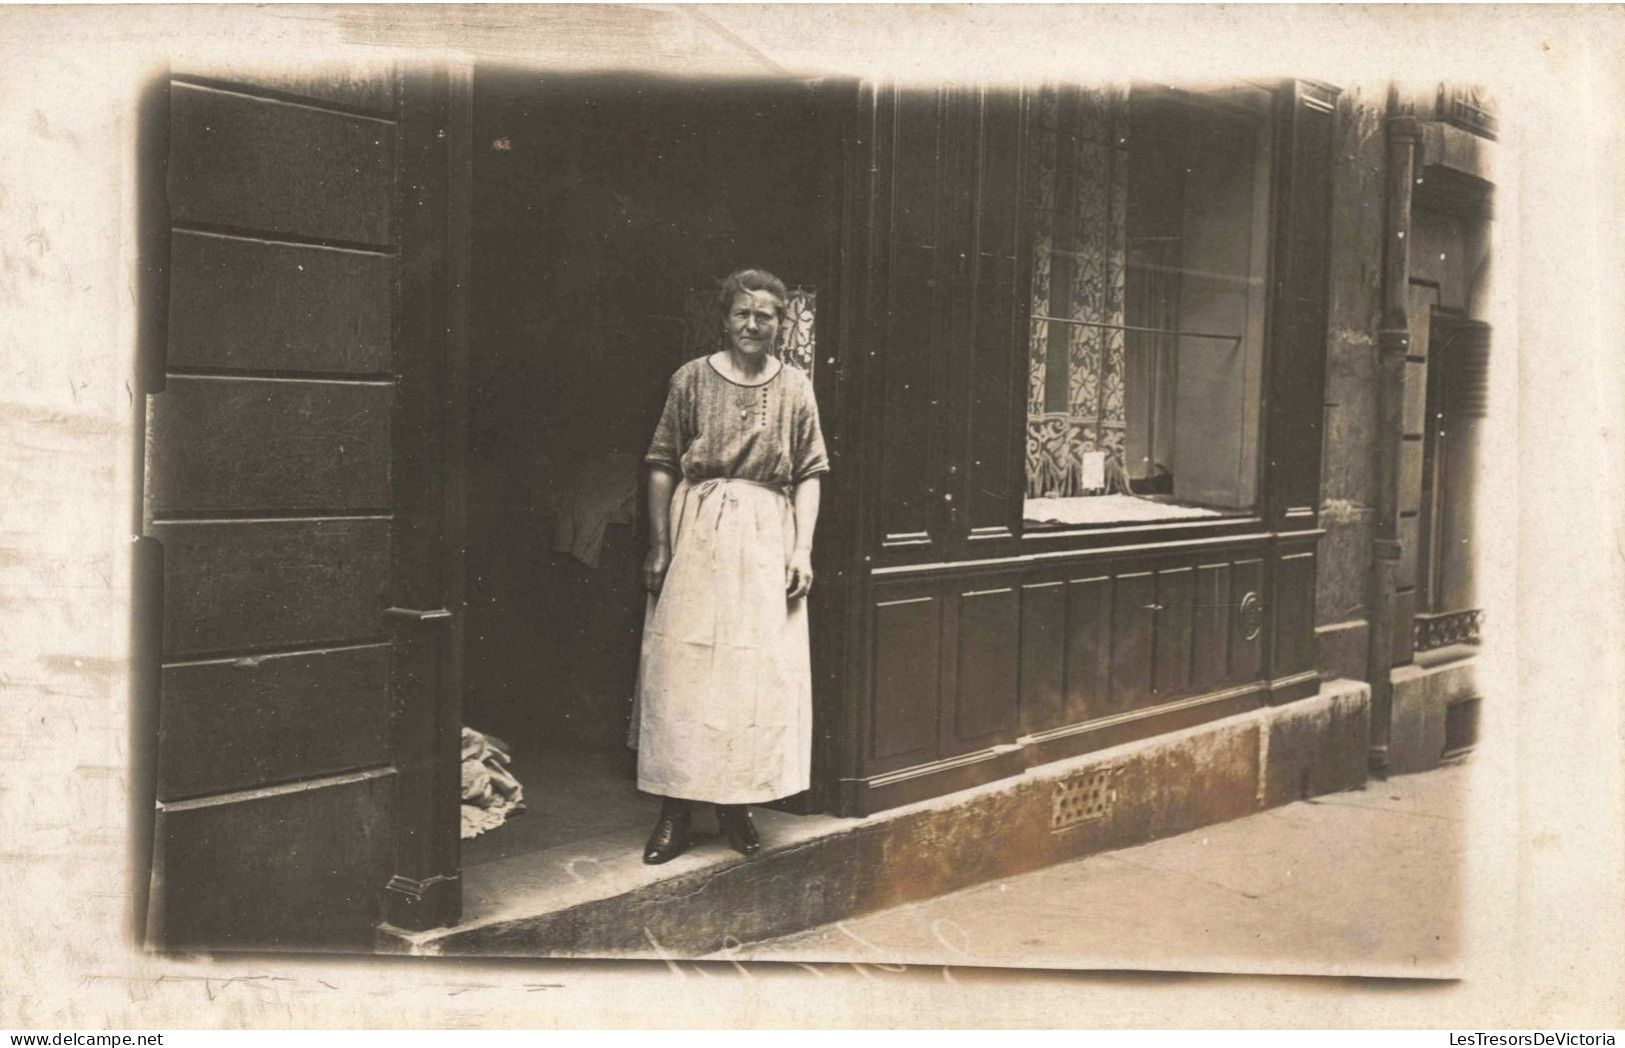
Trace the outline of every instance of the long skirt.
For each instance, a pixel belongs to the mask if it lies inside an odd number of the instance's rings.
[[[799,793],[809,787],[811,750],[811,691],[805,599],[787,599],[786,566],[795,541],[794,509],[783,489],[744,480],[716,479],[678,485],[672,501],[672,556],[660,594],[648,600],[632,729],[638,752],[638,788],[662,796],[726,804],[760,803]]]

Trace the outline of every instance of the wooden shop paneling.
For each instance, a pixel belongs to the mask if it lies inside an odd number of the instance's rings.
[[[280,244],[246,238],[179,231],[171,237],[168,367],[226,369],[299,373],[388,374],[392,363],[392,286],[396,262],[391,256],[310,245]]]
[[[1153,681],[1155,693],[1160,700],[1181,695],[1191,688],[1192,644],[1194,609],[1193,605],[1194,573],[1192,567],[1179,567],[1158,571],[1156,577],[1156,631]]]
[[[1066,582],[1058,580],[1024,585],[1022,589],[1020,615],[1021,650],[1020,705],[1020,728],[1024,733],[1065,725],[1067,705],[1066,684],[1070,666],[1068,651],[1070,639],[1067,611],[1068,589]]]
[[[1198,565],[1195,570],[1193,629],[1194,664],[1193,683],[1197,691],[1223,687],[1229,679],[1229,641],[1232,604],[1231,593],[1231,566],[1226,563]]]
[[[1143,706],[1153,698],[1152,662],[1156,621],[1156,579],[1154,573],[1148,571],[1117,575],[1113,581],[1112,614],[1112,637],[1110,654],[1111,678],[1111,704],[1114,710]]]
[[[283,791],[264,790],[199,802],[160,806],[156,826],[155,875],[163,902],[158,931],[167,946],[229,949],[335,947],[362,949],[371,946],[391,851],[393,775],[355,775]]]
[[[1112,689],[1113,643],[1112,580],[1106,576],[1070,579],[1067,584],[1068,630],[1066,653],[1066,723],[1077,723],[1113,712],[1115,708]]]
[[[1260,454],[1270,465],[1258,521],[1240,518],[1147,528],[1053,529],[1019,537],[1025,435],[1026,292],[1031,217],[1022,205],[1025,117],[1020,96],[952,89],[888,94],[874,170],[886,196],[875,208],[877,346],[865,359],[865,402],[876,406],[864,439],[874,462],[871,472],[871,576],[870,745],[849,785],[881,807],[988,780],[1019,739],[1023,761],[1054,760],[1254,708],[1266,698],[1266,680],[1288,678],[1293,697],[1316,668],[1314,629],[1315,539],[1321,468],[1335,90],[1300,81],[1282,88],[1273,119],[1270,286]]]
[[[172,218],[179,225],[203,225],[256,233],[275,238],[297,238],[382,247],[391,242],[395,129],[390,123],[179,83],[172,86],[168,191]]]
[[[980,588],[958,594],[956,625],[956,670],[949,714],[943,718],[942,755],[947,756],[1008,741],[1015,735],[1020,674],[1020,601],[1016,587]]]
[[[374,511],[389,507],[392,390],[389,385],[227,378],[171,377],[163,393],[151,398],[148,506],[153,514],[246,511]]]
[[[389,762],[388,645],[358,647],[168,666],[162,670],[158,795],[164,801],[332,774]]]
[[[935,756],[938,720],[942,603],[936,596],[922,595],[876,601],[875,610],[872,702],[872,733],[870,755],[876,763],[875,770],[922,762]]]
[[[1233,609],[1229,659],[1231,682],[1239,683],[1261,679],[1264,675],[1263,654],[1264,626],[1267,610],[1264,589],[1264,567],[1262,559],[1238,559],[1233,563],[1234,579],[1231,591]]]
[[[875,689],[875,723],[890,725],[874,734],[896,739],[859,771],[868,811],[976,784],[998,775],[1009,752],[992,748],[1031,736],[1018,750],[1026,764],[1056,760],[1256,708],[1264,694],[1262,654],[1269,607],[1260,589],[1266,576],[1264,560],[1228,552],[1201,556],[1174,550],[1076,565],[1012,564],[1008,573],[984,569],[945,579],[932,570],[885,584],[874,656],[889,685]],[[941,727],[935,748],[907,732],[908,724],[932,721]],[[1178,700],[1224,690],[1226,697],[1208,705],[1182,706]],[[1252,593],[1252,616],[1239,615],[1238,601]],[[1258,684],[1256,692],[1228,692],[1235,684]],[[954,758],[984,756],[963,765]],[[939,611],[943,587],[952,587]]]
[[[1274,574],[1274,653],[1271,676],[1277,678],[1314,669],[1314,592],[1316,563],[1313,550],[1283,554],[1276,562]]]
[[[166,658],[376,638],[385,630],[380,618],[389,581],[390,523],[387,519],[355,519],[246,521],[158,524],[151,531],[163,545],[165,570],[164,654]]]

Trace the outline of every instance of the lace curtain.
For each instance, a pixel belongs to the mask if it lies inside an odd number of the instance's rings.
[[[1064,497],[1126,489],[1122,460],[1124,439],[1124,292],[1127,250],[1128,109],[1126,88],[1043,87],[1037,95],[1031,139],[1035,228],[1027,435],[1027,496]]]

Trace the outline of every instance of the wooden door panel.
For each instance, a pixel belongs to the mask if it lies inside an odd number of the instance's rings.
[[[163,705],[160,711],[158,793],[160,802],[228,792],[388,764],[389,760],[389,645],[375,644],[336,650],[237,658],[169,666],[162,670]]]
[[[170,659],[216,653],[253,653],[300,644],[317,646],[379,638],[385,630],[381,618],[390,579],[390,525],[388,519],[334,519],[313,521],[285,520],[158,524],[151,529],[165,549],[164,657]]]
[[[877,399],[885,405],[870,427],[878,462],[876,492],[879,550],[892,554],[886,561],[1003,556],[1015,552],[1025,478],[1022,471],[1024,350],[1022,193],[1023,105],[1019,92],[951,88],[894,91],[886,102],[895,118],[876,169],[884,185],[884,337],[879,339]]]
[[[1154,690],[1159,700],[1176,697],[1188,691],[1191,683],[1193,620],[1193,569],[1188,566],[1157,571],[1155,622]]]
[[[395,151],[394,123],[186,84],[174,84],[171,93],[169,192],[172,219],[179,224],[251,230],[265,235],[381,247],[391,242]]]
[[[169,368],[228,369],[303,374],[387,375],[392,365],[394,257],[387,254],[179,231],[171,236],[168,359]]]
[[[1156,577],[1150,572],[1118,574],[1113,580],[1111,666],[1111,704],[1113,712],[1143,706],[1153,699],[1152,665],[1156,619]]]
[[[893,235],[897,242],[936,248],[941,233],[939,219],[941,203],[938,196],[942,159],[941,111],[942,100],[938,92],[929,90],[906,90],[896,94],[895,150],[893,154],[892,193]]]
[[[1079,723],[1111,712],[1112,581],[1107,575],[1089,578],[1073,579],[1068,582],[1068,631],[1066,655],[1067,702],[1065,723]]]
[[[161,805],[156,821],[154,897],[164,901],[148,931],[172,948],[308,948],[313,944],[366,950],[375,934],[377,892],[387,878],[392,823],[392,777],[379,772],[364,772],[331,780]]]
[[[954,649],[956,655],[955,680],[943,726],[942,754],[947,757],[1007,741],[1014,736],[1020,675],[1020,601],[1015,587],[999,587],[959,593],[956,635]]]
[[[939,387],[947,369],[943,359],[947,303],[943,256],[942,99],[937,91],[901,91],[891,98],[895,111],[894,135],[886,160],[889,215],[885,336],[878,344],[881,411],[878,420],[880,546],[935,548],[940,544],[944,503],[941,497],[941,411],[945,398]]]
[[[893,255],[890,337],[886,340],[884,370],[885,384],[882,456],[884,543],[929,543],[936,538],[939,508],[932,476],[935,423],[932,399],[933,337],[937,306],[934,250],[913,245],[898,244]]]
[[[1318,517],[1329,294],[1329,262],[1331,255],[1331,208],[1334,174],[1335,89],[1299,81],[1278,96],[1277,118],[1282,125],[1275,168],[1274,245],[1272,275],[1275,283],[1268,364],[1269,409],[1265,426],[1266,458],[1270,465],[1268,502],[1273,525],[1278,528],[1313,528]]]
[[[965,529],[969,537],[985,546],[987,540],[1012,539],[1019,530],[1019,513],[1013,509],[1021,497],[1025,479],[1017,475],[1021,457],[1015,452],[1009,417],[1020,408],[1012,378],[1016,359],[1012,329],[1017,311],[1012,308],[1016,293],[1015,258],[982,256],[979,261],[975,327],[976,345],[970,372],[970,407],[964,421],[969,433],[964,461]]]
[[[1014,91],[987,91],[982,96],[976,137],[975,228],[972,272],[974,307],[967,361],[955,367],[955,374],[971,384],[967,394],[955,400],[965,405],[963,454],[962,531],[969,540],[973,557],[1011,550],[1019,525],[1025,482],[1021,445],[1025,431],[1015,424],[1025,415],[1020,385],[1025,373],[1025,311],[1019,294],[1021,263],[1022,158],[1025,133],[1021,95]]]
[[[1019,701],[1020,705],[1020,730],[1025,734],[1065,724],[1068,629],[1067,624],[1067,585],[1063,580],[1022,585],[1020,643],[1021,657]]]
[[[1246,559],[1233,562],[1234,578],[1232,596],[1236,611],[1232,618],[1229,659],[1232,683],[1240,683],[1259,680],[1264,677],[1262,624],[1267,610],[1264,606],[1264,573],[1262,559]]]
[[[166,277],[157,330],[145,330],[147,413],[143,516],[151,561],[161,566],[160,634],[141,658],[158,660],[152,889],[147,938],[167,946],[325,948],[369,945],[387,897],[392,921],[420,928],[454,920],[458,911],[456,828],[457,690],[450,618],[459,570],[445,555],[448,520],[460,512],[460,438],[441,431],[462,415],[459,317],[445,303],[466,280],[452,259],[450,165],[455,131],[472,128],[466,113],[453,118],[451,78],[442,71],[403,78],[358,66],[337,72],[208,70],[159,85],[168,105],[162,143],[150,151],[166,158],[167,226],[150,273]]]
[[[934,596],[920,595],[878,601],[875,608],[873,719],[871,730],[871,757],[877,762],[920,763],[935,756],[942,625],[941,601]]]
[[[1277,679],[1313,670],[1315,661],[1314,611],[1315,553],[1311,550],[1282,554],[1274,565],[1274,597],[1272,613],[1269,617],[1274,625],[1271,677]]]
[[[260,511],[378,512],[390,506],[390,434],[393,388],[389,382],[343,383],[172,376],[163,395],[154,398],[149,431],[148,498],[154,516],[181,513]]]
[[[1229,636],[1231,605],[1231,569],[1228,563],[1199,565],[1196,569],[1193,626],[1193,642],[1195,650],[1194,683],[1198,691],[1223,687],[1229,676]]]

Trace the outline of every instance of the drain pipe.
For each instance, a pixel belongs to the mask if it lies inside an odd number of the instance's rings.
[[[1389,85],[1385,126],[1387,153],[1382,284],[1382,310],[1377,339],[1376,515],[1368,590],[1370,625],[1368,633],[1367,676],[1372,691],[1370,772],[1380,777],[1387,775],[1392,717],[1392,668],[1395,643],[1397,574],[1402,551],[1399,535],[1399,488],[1401,471],[1405,370],[1410,348],[1407,302],[1415,152],[1420,133],[1417,119],[1400,100],[1397,85]]]

